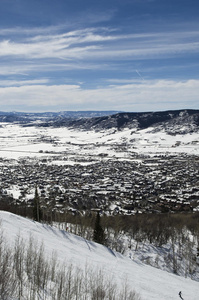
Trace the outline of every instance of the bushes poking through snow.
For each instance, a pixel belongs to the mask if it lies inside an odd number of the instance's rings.
[[[39,245],[37,243],[34,239],[30,237],[27,246],[20,236],[17,237],[13,247],[7,245],[2,234],[0,236],[0,300],[10,300],[14,299],[23,300],[114,300],[118,299],[118,294],[120,300],[140,300],[139,295],[129,290],[128,286],[124,283],[124,290],[120,291],[117,286],[113,278],[111,279],[101,270],[96,270],[86,265],[84,270],[75,267],[71,264],[66,265],[60,264],[55,258],[55,252],[52,256],[52,258],[46,258],[45,251],[43,244]]]
[[[4,241],[3,235],[4,234],[0,233],[0,298],[1,300],[5,300],[9,299],[10,294],[12,294],[15,292],[16,288],[16,279],[12,271],[12,254],[11,249],[8,248]]]

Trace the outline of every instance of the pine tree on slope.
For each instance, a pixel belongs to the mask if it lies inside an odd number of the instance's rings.
[[[93,237],[93,241],[98,242],[96,243],[104,244],[105,240],[105,236],[104,231],[101,225],[100,219],[100,215],[98,211],[96,218],[95,224]]]

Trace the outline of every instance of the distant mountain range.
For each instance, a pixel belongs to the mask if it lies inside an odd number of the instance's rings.
[[[51,112],[36,113],[16,112],[4,112],[0,111],[0,122],[13,122],[28,123],[32,121],[38,120],[45,121],[50,121],[62,119],[71,119],[86,118],[90,118],[103,116],[110,115],[118,113],[118,111],[71,111]]]
[[[35,121],[40,121],[38,126],[42,126],[49,127],[47,126],[60,127],[70,127],[85,130],[93,130],[97,131],[101,130],[112,129],[120,130],[127,128],[138,130],[149,128],[154,131],[158,131],[163,130],[170,134],[174,134],[181,133],[179,134],[195,132],[199,131],[199,110],[169,110],[171,111],[151,112],[141,112],[137,113],[129,112],[103,111],[72,111],[53,113],[55,112],[37,113],[31,113],[9,112],[10,113],[0,112],[0,122],[14,122],[30,125],[35,125]]]

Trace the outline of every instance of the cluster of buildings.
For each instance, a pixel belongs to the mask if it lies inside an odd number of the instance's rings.
[[[52,164],[53,156],[50,164],[48,160],[27,159],[16,161],[0,160],[0,202],[5,201],[14,203],[17,205],[24,205],[31,206],[33,202],[35,187],[37,187],[40,197],[41,203],[46,209],[75,212],[99,209],[111,215],[122,214],[151,213],[176,212],[186,212],[197,211],[199,207],[199,160],[196,156],[184,155],[180,156],[170,155],[151,157],[136,154],[129,159],[108,158],[107,156],[99,156],[99,159],[87,164],[77,163],[68,166],[67,163],[59,164]]]

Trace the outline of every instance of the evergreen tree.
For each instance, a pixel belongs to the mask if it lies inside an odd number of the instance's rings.
[[[100,219],[100,215],[98,211],[96,218],[94,230],[93,239],[96,242],[102,244],[104,244],[105,240],[105,236],[104,231],[101,225]]]
[[[37,187],[35,189],[35,193],[33,205],[33,219],[38,222],[42,221],[41,220],[42,213],[41,212],[40,204],[40,200],[38,192]]]

